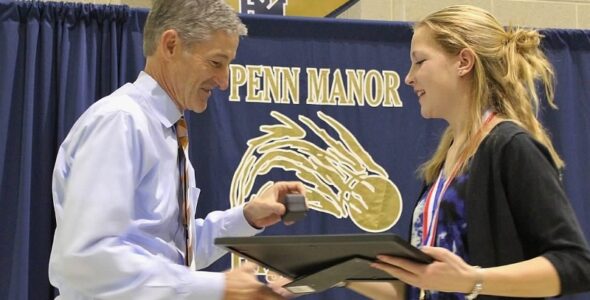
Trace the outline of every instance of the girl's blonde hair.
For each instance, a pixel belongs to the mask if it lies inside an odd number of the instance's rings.
[[[536,85],[537,81],[543,86],[546,99],[551,107],[556,108],[554,101],[554,72],[552,66],[539,46],[542,37],[537,31],[511,27],[506,31],[494,16],[482,9],[467,5],[455,5],[431,14],[414,25],[414,28],[425,26],[431,30],[436,41],[447,53],[455,55],[465,48],[469,49],[474,53],[475,61],[473,69],[472,92],[468,119],[466,148],[461,150],[470,157],[476,152],[478,145],[471,140],[482,125],[482,113],[490,107],[501,117],[515,122],[527,130],[534,138],[547,147],[557,167],[562,168],[564,163],[555,150],[546,131],[537,119],[540,103]],[[453,140],[453,133],[448,127],[442,136],[434,156],[419,168],[420,175],[428,184],[435,180],[444,163],[447,152]]]

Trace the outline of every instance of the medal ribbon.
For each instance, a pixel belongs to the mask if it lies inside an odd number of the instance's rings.
[[[467,159],[467,153],[463,152],[459,159],[455,164],[449,176],[445,181],[442,168],[437,179],[430,189],[425,201],[423,216],[422,246],[434,246],[436,242],[436,238],[435,238],[437,229],[440,204],[447,189],[454,179],[460,169]],[[495,117],[495,113],[491,111],[487,111],[484,115],[485,120],[481,128],[477,133],[475,139],[477,143],[481,142],[482,136],[481,136]]]

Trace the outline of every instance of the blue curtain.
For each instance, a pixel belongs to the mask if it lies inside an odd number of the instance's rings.
[[[134,79],[145,63],[141,50],[142,28],[146,15],[145,11],[134,11],[125,6],[105,6],[99,5],[32,2],[16,2],[12,3],[0,3],[0,250],[0,299],[52,299],[53,291],[47,279],[47,267],[55,223],[52,212],[51,179],[53,164],[59,145],[76,119],[92,102],[109,93],[125,82]]]
[[[54,291],[47,280],[47,267],[54,227],[51,193],[51,174],[58,147],[78,116],[92,103],[128,81],[133,81],[145,63],[142,53],[142,29],[148,10],[116,6],[44,2],[8,2],[0,1],[0,299],[53,299]],[[197,169],[197,181],[202,191],[198,215],[214,209],[225,209],[230,181],[247,139],[259,134],[258,122],[277,123],[267,115],[271,109],[287,114],[315,115],[317,109],[334,115],[359,136],[369,152],[385,167],[402,192],[406,206],[399,222],[391,231],[405,235],[411,213],[410,209],[420,185],[412,176],[415,168],[432,150],[441,123],[420,121],[419,110],[411,89],[402,85],[399,90],[405,106],[397,110],[345,109],[277,104],[265,106],[242,102],[228,102],[228,91],[214,93],[207,112],[191,117],[191,139],[197,147],[191,147],[191,157]],[[243,16],[251,34],[242,40],[235,64],[281,66],[392,70],[405,74],[411,34],[407,23]],[[587,238],[590,238],[590,162],[587,158],[590,148],[590,90],[584,87],[590,86],[590,32],[581,30],[544,30],[547,54],[556,67],[558,111],[543,110],[542,120],[552,133],[556,146],[568,164],[564,174],[564,184]],[[264,234],[342,233],[358,230],[348,219],[338,219],[313,211],[306,220],[288,228],[276,225]],[[344,289],[335,289],[324,293],[303,297],[299,299],[361,299],[357,295]],[[209,269],[219,271],[229,268],[229,263],[227,256]],[[590,294],[563,297],[570,300],[588,299]],[[386,134],[374,136],[374,127],[386,129]]]

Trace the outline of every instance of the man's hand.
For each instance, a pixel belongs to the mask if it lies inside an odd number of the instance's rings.
[[[267,285],[270,288],[276,293],[284,297],[289,299],[297,297],[298,296],[294,294],[289,291],[285,288],[283,288],[284,285],[289,283],[293,280],[292,279],[285,277],[282,276],[271,271],[269,271],[269,275],[267,275],[268,282]]]
[[[278,223],[281,219],[281,217],[286,211],[285,207],[281,201],[285,196],[286,194],[295,193],[305,195],[305,186],[300,182],[277,182],[254,199],[248,202],[244,207],[244,216],[251,226],[257,228],[261,228]]]
[[[258,281],[255,275],[255,271],[259,268],[255,264],[247,263],[239,268],[231,270],[225,272],[225,283],[224,300],[251,300],[284,299],[283,297],[273,291],[263,283]]]

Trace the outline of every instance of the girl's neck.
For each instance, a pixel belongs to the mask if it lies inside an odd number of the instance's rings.
[[[453,145],[458,146],[456,145],[465,142],[467,134],[467,123],[468,112],[464,111],[455,115],[455,117],[448,119],[449,127],[453,134]]]

